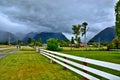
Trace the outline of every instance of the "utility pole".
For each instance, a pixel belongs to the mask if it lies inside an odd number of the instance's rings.
[[[10,39],[11,39],[9,35],[8,40],[8,44],[10,47]]]
[[[87,42],[86,42],[86,32],[85,32],[85,46],[87,50]],[[85,30],[86,31],[86,30]]]
[[[100,48],[100,42],[101,44],[100,39],[100,37],[98,40],[98,48]]]

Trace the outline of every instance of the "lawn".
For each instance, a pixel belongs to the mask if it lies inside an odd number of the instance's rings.
[[[62,53],[70,54],[73,55],[83,57],[90,58],[98,60],[106,61],[120,64],[120,51],[88,51],[74,50],[63,50]]]
[[[76,50],[68,50],[64,49],[66,50],[60,51],[63,53],[77,56],[89,58],[98,60],[110,62],[120,64],[120,51],[90,51]],[[120,71],[113,70],[98,66],[91,64],[87,64],[87,66],[91,67],[104,71],[115,75],[120,76]],[[101,77],[88,72],[90,74],[103,80],[105,80],[105,79]],[[76,62],[78,62],[77,60]],[[79,63],[81,63],[80,61]]]
[[[18,51],[14,54],[10,54],[5,57],[0,59],[0,80],[79,80],[80,76],[79,79],[75,74],[68,70],[63,70],[63,67],[57,64],[50,64],[49,60],[43,56],[38,53],[35,52],[30,49],[30,51],[27,51],[28,49],[27,50],[23,49],[19,51]]]
[[[23,46],[22,49],[21,49],[14,54],[10,54],[5,57],[0,59],[0,80],[79,80],[83,78],[83,77],[69,70],[63,70],[63,67],[58,64],[50,64],[50,60],[43,56],[38,53],[35,52],[35,49],[32,48],[27,46]],[[90,58],[99,60],[111,62],[115,63],[120,64],[120,52],[118,51],[89,51],[77,50],[63,49],[63,51],[60,51],[63,53],[77,56]],[[90,64],[86,65],[92,67],[99,69],[106,72],[114,74],[118,76],[120,76],[120,72],[119,71],[115,71],[110,69],[105,69],[107,68],[100,67]],[[88,73],[90,74],[101,79],[102,80],[107,80],[99,76],[93,74],[89,72]]]

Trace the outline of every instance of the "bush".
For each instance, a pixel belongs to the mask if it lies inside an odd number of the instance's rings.
[[[113,41],[107,45],[107,48],[110,49],[120,49],[120,40],[117,36],[114,40],[113,38]]]
[[[37,45],[35,46],[42,46],[42,43],[38,42],[34,43]]]
[[[28,45],[31,47],[35,46],[34,45],[34,42],[32,42]]]
[[[98,47],[98,43],[93,43],[93,47]]]
[[[61,50],[59,47],[58,43],[56,39],[51,38],[47,40],[47,49],[53,51],[57,51]]]

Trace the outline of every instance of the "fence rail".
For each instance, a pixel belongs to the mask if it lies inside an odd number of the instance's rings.
[[[107,62],[96,60],[86,58],[74,56],[70,55],[57,52],[45,50],[37,48],[36,51],[41,53],[41,54],[45,56],[51,60],[52,60],[65,67],[73,71],[74,72],[78,73],[79,74],[88,79],[93,80],[99,80],[99,79],[82,71],[78,69],[74,68],[76,67],[81,69],[92,73],[105,78],[107,79],[114,80],[120,80],[120,77],[106,72],[96,69],[83,65],[74,61],[71,61],[74,60],[75,60],[88,63],[93,64],[95,65],[104,67],[118,71],[120,71],[120,65],[118,64]],[[65,57],[68,59],[63,58]],[[70,58],[71,60],[69,60]],[[71,65],[73,66],[70,66]]]

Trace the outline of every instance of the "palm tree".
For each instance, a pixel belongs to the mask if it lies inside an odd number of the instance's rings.
[[[86,35],[87,29],[86,31],[88,23],[87,22],[83,22],[82,25],[82,29],[81,27],[82,33],[82,37],[84,34],[84,37],[85,41],[84,39],[86,46],[87,47]]]

